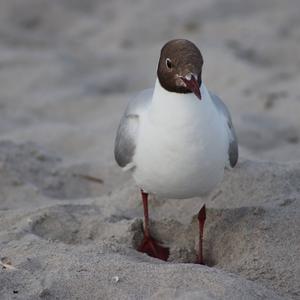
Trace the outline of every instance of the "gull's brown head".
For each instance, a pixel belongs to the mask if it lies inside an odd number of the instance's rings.
[[[202,72],[203,60],[200,50],[190,41],[183,39],[177,39],[167,42],[162,48],[157,71],[157,76],[162,87],[171,92],[182,93],[194,93],[201,100],[200,86],[202,81],[201,76]]]

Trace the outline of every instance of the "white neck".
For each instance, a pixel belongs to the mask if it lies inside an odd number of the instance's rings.
[[[191,123],[193,116],[199,118],[202,114],[205,119],[210,115],[210,111],[213,107],[211,98],[206,87],[204,83],[202,83],[200,88],[202,100],[200,100],[192,93],[185,94],[181,93],[170,92],[164,89],[161,85],[157,78],[156,82],[149,115],[153,121],[166,123],[164,122],[170,119],[177,120],[178,123],[189,121]],[[204,117],[206,113],[208,116]]]

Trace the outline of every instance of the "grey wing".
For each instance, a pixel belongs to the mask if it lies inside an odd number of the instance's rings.
[[[219,111],[221,113],[224,115],[227,121],[228,128],[229,132],[229,137],[230,141],[229,146],[228,153],[230,165],[232,168],[237,164],[238,158],[238,143],[237,138],[234,127],[232,121],[230,113],[228,109],[222,100],[216,95],[210,92],[210,95],[215,105]]]
[[[136,147],[136,141],[138,133],[139,127],[140,114],[146,109],[151,100],[153,92],[153,89],[149,89],[143,91],[136,96],[129,104],[126,109],[121,119],[117,132],[115,140],[114,153],[115,159],[119,166],[123,168],[130,168],[134,167],[132,159],[135,153]]]

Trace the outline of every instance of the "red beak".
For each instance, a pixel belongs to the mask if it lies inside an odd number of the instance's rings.
[[[201,100],[201,97],[200,86],[198,82],[194,76],[192,75],[190,79],[188,79],[185,77],[180,77],[186,85],[186,87],[192,91],[197,97],[198,98]]]

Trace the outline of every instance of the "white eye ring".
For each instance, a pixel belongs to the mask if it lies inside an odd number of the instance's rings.
[[[168,57],[166,60],[166,65],[168,69],[171,69],[172,68],[172,64],[170,59]]]

